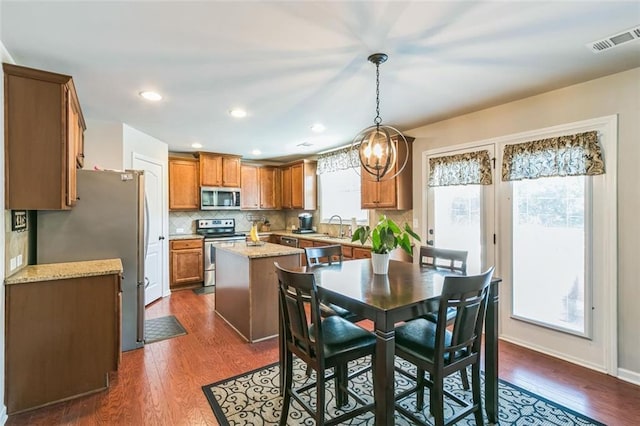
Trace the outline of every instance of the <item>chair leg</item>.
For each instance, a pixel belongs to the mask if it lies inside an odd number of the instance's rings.
[[[435,426],[444,426],[444,406],[443,381],[443,377],[439,377],[438,380],[433,381],[433,386],[431,390],[431,399],[430,397],[431,405],[431,412],[434,417],[434,422]]]
[[[284,358],[285,369],[284,374],[284,395],[282,408],[281,412],[280,423],[279,421],[280,426],[285,426],[287,422],[288,415],[291,399],[291,393],[293,378],[292,364],[293,362],[292,356],[290,352],[287,352]]]
[[[418,411],[422,410],[424,406],[424,390],[425,384],[424,375],[425,373],[423,369],[419,368],[417,370],[417,379],[416,384],[417,388],[416,399],[416,407]]]
[[[318,377],[316,381],[316,413],[316,425],[324,425],[325,403],[325,382],[324,378],[320,377],[321,373],[318,371]]]
[[[335,367],[335,376],[334,381],[335,385],[336,403],[337,407],[342,407],[348,403],[348,392],[345,390],[348,385],[348,372],[347,365],[343,364],[340,364]]]
[[[470,388],[467,372],[467,369],[465,368],[460,370],[460,374],[463,387],[464,390],[469,390]]]
[[[478,409],[474,412],[475,417],[476,425],[484,425],[483,413],[481,396],[480,377],[480,366],[478,361],[472,367],[472,389],[473,403],[478,405]]]

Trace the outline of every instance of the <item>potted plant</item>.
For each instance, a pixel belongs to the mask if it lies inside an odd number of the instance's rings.
[[[387,274],[388,270],[389,256],[390,252],[400,246],[408,255],[413,255],[410,237],[420,241],[420,237],[415,233],[406,222],[403,229],[392,220],[382,214],[377,225],[372,229],[368,226],[361,226],[356,229],[352,236],[352,242],[359,241],[364,245],[369,240],[372,246],[372,263],[374,274]]]

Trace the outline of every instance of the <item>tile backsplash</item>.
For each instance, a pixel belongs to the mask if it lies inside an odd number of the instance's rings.
[[[276,230],[280,230],[285,229],[285,212],[281,211],[243,211],[229,210],[221,211],[169,212],[169,234],[193,234],[196,230],[196,226],[195,221],[199,219],[222,219],[233,218],[236,222],[236,231],[241,232],[248,232],[254,220],[262,223],[267,218],[271,224],[271,229]]]

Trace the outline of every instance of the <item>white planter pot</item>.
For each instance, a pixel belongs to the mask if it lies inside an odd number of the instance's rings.
[[[371,257],[373,271],[375,275],[376,274],[386,275],[388,273],[389,261],[389,254],[384,254],[372,253],[372,259]]]

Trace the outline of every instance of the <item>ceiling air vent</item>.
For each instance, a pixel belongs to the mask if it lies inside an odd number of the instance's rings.
[[[640,26],[633,28],[629,29],[617,34],[609,36],[603,39],[588,43],[587,47],[595,53],[599,53],[606,50],[613,48],[625,43],[636,40],[640,40]]]

